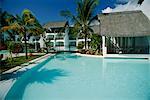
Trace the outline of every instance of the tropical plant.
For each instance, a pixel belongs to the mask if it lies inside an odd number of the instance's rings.
[[[85,49],[87,49],[86,45],[87,41],[87,38],[88,34],[93,33],[93,31],[91,27],[91,24],[94,19],[94,18],[93,14],[95,9],[98,4],[98,1],[100,0],[78,0],[77,3],[77,14],[76,16],[71,13],[71,12],[67,10],[65,11],[61,11],[60,14],[61,16],[65,16],[67,18],[71,18],[74,22],[74,27],[77,31],[78,29],[78,33],[84,34],[85,44]]]
[[[12,53],[15,48],[14,49],[15,43],[14,41],[7,41],[6,45],[7,43],[7,50],[9,51],[10,55],[9,61],[12,62],[13,59],[12,54]]]
[[[13,59],[12,57],[12,53],[14,49],[14,44],[15,36],[13,34],[13,30],[7,30],[2,34],[0,34],[1,35],[0,40],[1,43],[0,44],[3,44],[1,45],[0,46],[2,46],[1,50],[2,49],[7,49],[9,51],[10,57],[9,56],[8,60],[11,64]],[[0,25],[1,30],[3,27],[4,31],[6,28],[9,28],[7,27],[15,21],[15,17],[7,12],[5,10],[3,13],[2,11],[0,18],[1,18]],[[9,35],[9,39],[8,37],[6,42],[5,43],[4,38],[4,34],[8,34]]]
[[[76,39],[78,32],[79,31],[74,28],[69,28],[69,32],[68,36],[69,34],[69,39]]]
[[[46,38],[45,40],[44,38],[43,40],[46,46],[46,48],[43,48],[47,51],[45,52],[48,53],[49,44],[51,41],[50,37],[47,42]]]
[[[11,52],[14,53],[16,56],[17,57],[20,52],[23,52],[23,45],[20,43],[15,43],[14,46],[15,49]]]
[[[144,0],[138,0],[138,4],[142,5],[140,4],[142,4]]]
[[[83,49],[84,45],[82,42],[79,42],[77,48],[78,49]]]
[[[1,38],[1,41],[4,42],[4,39],[2,39],[3,36],[4,36],[4,34],[8,34],[9,35],[9,38],[6,39],[10,41],[11,40],[11,41],[14,41],[15,40],[15,34],[16,34],[13,30],[9,30],[9,29],[7,29],[5,30],[5,28],[9,28],[7,26],[9,26],[11,24],[14,23],[15,20],[15,17],[12,14],[10,14],[8,12],[4,11],[4,12],[3,11],[0,17],[1,18],[0,24],[1,25],[0,28],[4,28],[5,32],[2,33],[2,34],[0,34],[1,36],[0,38]],[[4,28],[4,27],[6,27]]]
[[[25,43],[26,60],[28,58],[27,53],[27,35],[30,34],[35,35],[43,33],[43,31],[44,31],[42,27],[37,20],[33,15],[30,10],[26,9],[24,11],[23,9],[22,15],[21,17],[17,15],[13,18],[16,19],[11,23],[7,25],[2,27],[1,30],[1,31],[5,31],[12,30],[16,32],[20,33],[20,35],[24,37]]]
[[[92,34],[94,35],[91,35],[91,40],[90,45],[93,50],[97,50],[100,49],[100,43],[102,43],[102,39],[100,35],[96,34]]]

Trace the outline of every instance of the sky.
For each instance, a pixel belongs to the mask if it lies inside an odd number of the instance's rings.
[[[33,15],[34,14],[41,24],[44,24],[51,21],[64,21],[65,19],[64,17],[60,16],[60,11],[63,10],[69,10],[74,14],[76,14],[76,0],[0,0],[0,7],[1,7],[3,11],[7,11],[12,14],[14,15],[17,14],[21,15],[21,14],[24,9],[28,9],[32,11]],[[150,10],[148,6],[149,4],[150,6],[150,0],[144,0],[144,1],[141,6],[137,6],[137,4],[138,0],[100,0],[99,3],[98,7],[96,7],[96,9],[94,13],[95,15],[104,12],[102,13],[106,13],[118,11],[134,10],[139,9],[139,10],[143,10],[146,15],[149,16]]]
[[[123,11],[128,11],[135,10],[139,10],[143,11],[143,12],[150,20],[150,0],[143,0],[142,4],[140,6],[138,3],[139,0],[118,0],[121,1],[126,1],[126,3],[124,4],[118,4],[114,7],[116,8],[109,7],[109,6],[101,11],[104,13],[116,12]]]
[[[31,10],[32,12],[42,24],[50,21],[60,21],[65,20],[65,18],[61,16],[60,15],[60,11],[63,10],[70,10],[74,15],[76,11],[76,0],[0,0],[1,4],[2,10],[8,11],[10,13],[15,15],[16,14],[21,14],[22,10],[26,8],[27,9]],[[108,6],[112,8],[114,8],[114,5],[116,0],[100,0],[99,6],[96,9],[95,14],[100,13],[102,9],[104,9],[108,7]]]

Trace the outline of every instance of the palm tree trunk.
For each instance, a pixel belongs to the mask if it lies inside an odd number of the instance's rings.
[[[85,51],[87,48],[87,43],[86,45],[87,41],[87,34],[85,32]]]
[[[25,42],[25,53],[26,59],[28,59],[27,48],[27,43],[26,36],[26,32],[24,36]]]
[[[13,60],[12,53],[10,50],[10,61],[12,61]]]

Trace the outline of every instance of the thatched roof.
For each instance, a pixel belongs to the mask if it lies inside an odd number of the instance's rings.
[[[128,37],[145,36],[150,36],[150,21],[147,16],[144,15],[142,11],[126,11],[122,12],[118,12],[103,14],[97,15],[98,20],[100,20],[100,25],[95,25],[93,28],[95,32],[99,34],[104,36],[119,37]]]
[[[59,22],[50,22],[44,25],[43,27],[48,29],[49,28],[58,28],[63,27],[69,23],[66,21],[61,21]]]

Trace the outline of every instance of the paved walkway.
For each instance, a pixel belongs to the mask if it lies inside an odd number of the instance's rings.
[[[23,56],[25,56],[25,53],[21,53],[15,54],[13,52],[12,57]],[[3,60],[10,56],[9,53],[8,54],[4,54],[3,57],[3,59],[1,60]],[[44,53],[31,53],[34,55],[42,55],[46,53]],[[29,56],[29,53],[28,54]]]

